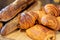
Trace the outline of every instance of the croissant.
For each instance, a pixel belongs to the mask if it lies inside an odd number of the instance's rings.
[[[56,40],[56,36],[55,32],[41,25],[36,25],[26,30],[26,34],[31,38],[34,40]]]
[[[36,0],[15,0],[14,2],[4,8],[0,11],[0,21],[6,22],[7,21],[11,19],[15,16],[20,12],[26,8],[28,7],[26,6],[28,6]]]
[[[60,15],[59,12],[58,8],[53,4],[48,4],[44,6],[44,8],[47,14],[49,14],[55,16],[59,16]]]

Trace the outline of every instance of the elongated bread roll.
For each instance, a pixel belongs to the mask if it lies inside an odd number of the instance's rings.
[[[23,10],[29,5],[35,1],[36,0],[15,0],[14,2],[4,8],[0,11],[0,21],[6,22],[7,21],[11,19],[15,16],[20,12]]]
[[[12,20],[4,25],[1,30],[1,35],[6,35],[12,32],[18,28],[18,22],[20,22],[19,19],[20,19],[20,15],[19,15]]]
[[[26,30],[26,34],[31,38],[34,40],[56,40],[56,37],[55,39],[56,35],[55,32],[49,29],[48,29],[45,27],[41,25],[36,25]]]

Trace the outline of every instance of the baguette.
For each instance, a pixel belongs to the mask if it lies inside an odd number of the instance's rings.
[[[36,0],[15,0],[14,2],[4,8],[0,11],[0,21],[6,22],[7,21],[11,19],[15,16],[20,12],[23,10],[29,5],[35,1]]]
[[[1,30],[1,35],[6,35],[12,32],[18,28],[18,24],[20,17],[20,15],[16,17],[15,18],[4,25]]]

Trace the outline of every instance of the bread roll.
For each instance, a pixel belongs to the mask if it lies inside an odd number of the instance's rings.
[[[35,12],[31,11],[29,12],[21,13],[20,22],[19,22],[21,30],[22,29],[26,29],[33,26],[34,25],[36,20],[38,16]]]
[[[59,16],[60,15],[59,12],[58,8],[53,4],[48,4],[44,6],[44,8],[47,14],[49,14],[55,16]]]
[[[34,40],[56,40],[56,36],[55,32],[49,29],[48,29],[45,27],[41,25],[36,25],[26,30],[26,34],[31,38]]]

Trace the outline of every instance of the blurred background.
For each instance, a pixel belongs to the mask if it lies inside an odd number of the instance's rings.
[[[16,0],[0,0],[0,10],[14,1]],[[44,5],[48,3],[52,3],[56,5],[59,5],[60,4],[60,0],[39,0],[43,3],[41,4]]]
[[[0,0],[0,10],[6,6],[13,2],[15,0]]]

